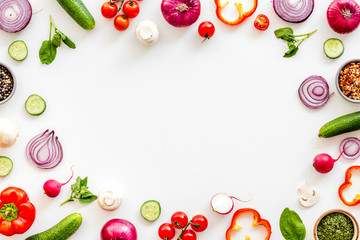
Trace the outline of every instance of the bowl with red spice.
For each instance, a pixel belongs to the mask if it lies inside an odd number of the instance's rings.
[[[13,72],[9,67],[2,63],[0,63],[0,104],[2,104],[8,101],[13,95],[15,91],[16,85],[15,76]]]
[[[354,103],[360,103],[360,59],[356,59],[345,62],[343,65],[342,64],[338,71],[336,77],[336,85],[337,89],[342,97],[347,100]]]

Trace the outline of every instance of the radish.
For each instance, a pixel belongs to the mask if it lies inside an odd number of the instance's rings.
[[[212,198],[210,202],[211,206],[213,210],[214,211],[220,214],[225,215],[229,213],[233,210],[234,206],[234,199],[243,202],[247,202],[251,200],[244,201],[232,196],[228,196],[227,194],[223,193],[216,193]]]
[[[329,154],[323,153],[316,155],[314,159],[313,164],[314,168],[320,173],[324,174],[329,172],[333,169],[334,165],[335,162],[340,159],[341,155],[344,153],[345,149],[340,153],[340,154],[338,158],[337,159],[333,159]]]
[[[46,195],[52,198],[54,198],[58,196],[61,190],[61,188],[62,186],[67,184],[72,178],[74,174],[74,173],[71,167],[71,169],[72,175],[68,181],[64,183],[60,183],[56,180],[52,179],[46,181],[43,186],[44,192]]]

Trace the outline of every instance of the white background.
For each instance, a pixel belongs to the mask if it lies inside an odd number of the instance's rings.
[[[327,152],[336,159],[339,153],[338,147],[342,139],[348,136],[360,136],[356,132],[328,139],[317,138],[318,129],[325,123],[338,116],[359,110],[359,105],[347,102],[336,91],[334,83],[336,71],[344,61],[359,57],[360,47],[359,43],[360,29],[348,35],[340,35],[331,30],[326,21],[326,11],[331,0],[317,1],[312,15],[304,23],[292,24],[283,21],[275,14],[270,0],[260,1],[256,13],[239,26],[231,27],[220,22],[215,15],[215,5],[212,0],[202,0],[201,18],[193,25],[186,28],[174,28],[163,19],[160,9],[161,0],[145,0],[140,3],[141,11],[139,16],[131,21],[128,31],[119,32],[114,29],[112,21],[102,17],[100,11],[103,1],[83,0],[96,20],[96,28],[87,32],[77,25],[55,1],[31,0],[34,14],[27,28],[16,34],[0,32],[0,61],[12,67],[18,82],[16,93],[8,103],[0,106],[0,115],[10,119],[20,127],[20,135],[15,145],[8,149],[0,149],[0,154],[10,157],[15,165],[10,175],[0,179],[0,187],[15,186],[25,189],[37,210],[36,221],[25,234],[6,239],[21,239],[49,228],[72,212],[81,212],[84,221],[72,239],[99,239],[101,228],[105,222],[113,218],[124,218],[136,225],[139,240],[158,239],[157,231],[161,223],[169,221],[172,213],[178,210],[186,212],[190,218],[197,214],[203,214],[209,219],[209,228],[198,236],[198,240],[225,239],[225,232],[230,224],[232,213],[223,217],[211,211],[209,201],[215,193],[222,192],[245,199],[250,192],[254,199],[249,203],[235,203],[235,209],[250,207],[257,209],[262,217],[270,221],[273,233],[270,239],[282,239],[278,224],[280,215],[285,207],[296,210],[307,228],[307,239],[313,239],[312,232],[315,221],[326,210],[340,208],[348,210],[359,218],[359,207],[348,208],[339,199],[336,191],[343,181],[345,170],[358,162],[341,158],[330,173],[322,175],[313,170],[312,161],[316,153]],[[89,190],[96,194],[103,188],[113,188],[123,195],[123,205],[115,212],[104,212],[95,202],[85,205],[74,202],[59,206],[70,194],[70,184],[63,187],[61,194],[53,200],[43,194],[42,184],[51,178],[64,182],[70,175],[71,165],[74,165],[75,176],[88,177]],[[49,128],[54,129],[64,148],[64,159],[60,165],[50,170],[40,170],[26,159],[25,148],[30,138]],[[299,100],[297,90],[301,82],[310,75],[320,75],[327,79],[334,94],[323,108],[316,110],[307,109]],[[49,15],[52,15],[55,25],[75,42],[78,47],[74,50],[61,46],[52,65],[41,65],[38,54],[42,41],[47,40],[49,31]],[[273,31],[282,27],[291,27],[297,35],[319,29],[316,33],[303,42],[297,55],[289,59],[282,58],[287,49],[286,43],[275,37]],[[143,46],[135,38],[134,31],[138,22],[146,19],[152,20],[158,25],[161,37],[154,46]],[[299,204],[297,188],[305,180],[318,189],[321,197],[317,205],[307,210]],[[139,214],[140,205],[148,199],[157,199],[162,205],[162,214],[155,223],[147,223]],[[47,109],[43,115],[34,118],[25,112],[24,101],[32,93],[40,94],[47,102]],[[328,59],[323,52],[323,42],[330,37],[340,38],[345,43],[345,52],[338,60]],[[16,62],[8,56],[7,49],[11,42],[18,39],[25,40],[30,53],[24,62]],[[217,29],[213,38],[203,43],[197,32],[198,23],[207,20],[212,21]],[[271,20],[270,28],[263,33],[252,26],[256,15],[264,12]],[[245,239],[239,235],[233,239]]]

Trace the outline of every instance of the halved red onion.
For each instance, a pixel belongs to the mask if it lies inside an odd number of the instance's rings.
[[[26,152],[27,158],[35,163],[37,167],[45,169],[53,168],[59,164],[62,160],[63,156],[63,152],[62,147],[54,131],[50,132],[48,128],[46,131],[37,135],[30,140],[26,148]]]
[[[186,27],[191,25],[196,22],[200,15],[201,7],[200,0],[162,0],[161,6],[161,10],[164,17],[167,22],[171,25],[177,27]]]
[[[28,24],[32,16],[32,8],[28,0],[0,0],[0,29],[6,32],[12,33],[22,31]]]
[[[314,0],[273,0],[273,7],[277,15],[282,19],[288,22],[297,23],[305,21],[311,14],[313,12],[314,6]]]
[[[303,103],[306,106],[313,109],[319,108],[323,106],[328,100],[330,96],[329,90],[329,86],[327,82],[323,77],[315,75],[312,75],[304,80],[300,86],[298,90],[298,92],[300,99]]]
[[[360,22],[360,7],[356,1],[352,0],[334,0],[329,6],[327,12],[327,18],[329,25],[334,31],[338,33],[343,34],[349,33],[353,31],[359,26]]]
[[[343,152],[343,156],[348,159],[350,160],[354,160],[360,157],[360,141],[358,138],[352,137],[348,137],[341,142],[340,147],[340,152]]]

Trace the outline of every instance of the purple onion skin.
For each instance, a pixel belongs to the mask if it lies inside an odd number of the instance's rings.
[[[163,0],[161,4],[161,10],[164,17],[167,22],[171,25],[175,27],[186,27],[191,25],[196,22],[200,15],[201,7],[200,0]]]
[[[137,234],[135,226],[130,222],[124,219],[113,219],[106,222],[101,231],[101,240],[137,240]]]
[[[5,0],[0,0],[0,29],[6,32],[13,33],[18,32],[24,29],[29,23],[32,17],[32,9],[31,5],[28,0],[11,0],[3,1]],[[5,9],[12,6],[16,4],[16,7],[20,9],[20,12],[17,21],[9,21],[4,14]]]
[[[356,29],[359,25],[360,21],[360,7],[355,0],[334,0],[329,6],[327,12],[327,20],[331,28],[336,32],[341,34],[345,34],[350,33]]]
[[[308,19],[311,14],[312,14],[314,7],[314,0],[298,0],[298,2],[302,2],[305,3],[306,1],[307,5],[308,3],[307,10],[304,15],[299,15],[298,10],[294,10],[293,12],[288,9],[290,6],[290,0],[273,0],[273,7],[275,12],[279,17],[285,21],[293,23],[299,23],[303,22]],[[283,8],[287,7],[286,8],[286,9]]]

